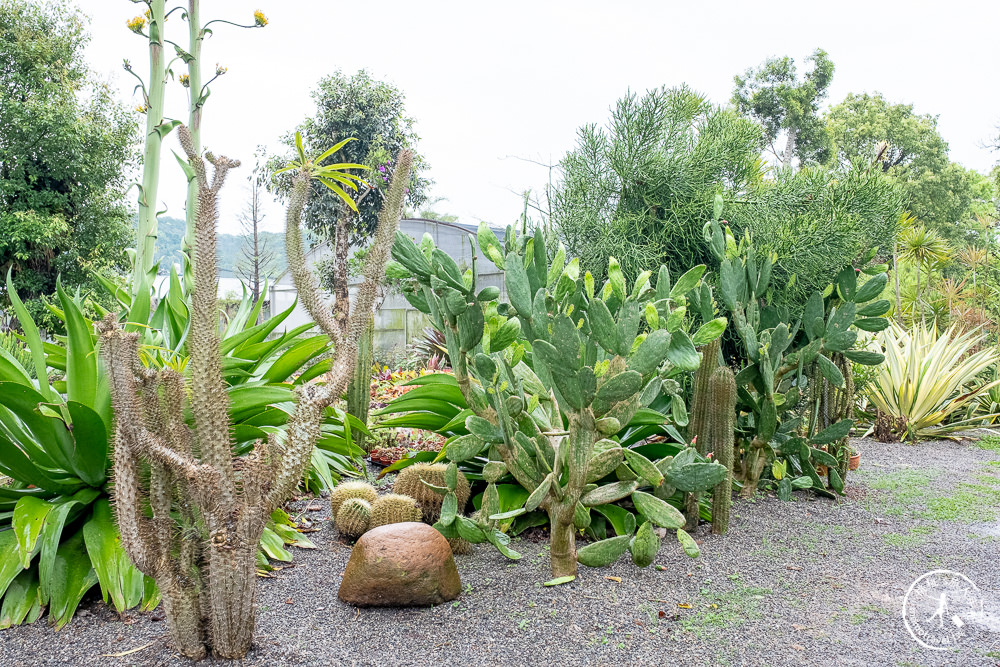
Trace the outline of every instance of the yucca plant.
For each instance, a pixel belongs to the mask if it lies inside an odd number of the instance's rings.
[[[1000,384],[1000,379],[985,383],[979,378],[982,373],[998,363],[1000,356],[994,348],[986,348],[970,354],[971,350],[985,339],[985,335],[978,331],[959,332],[954,326],[940,334],[936,328],[917,323],[909,332],[894,323],[875,337],[874,344],[886,358],[867,390],[869,398],[881,412],[894,418],[905,420],[905,437],[909,439],[950,437],[954,433],[988,421],[997,415],[979,415],[958,419],[953,418],[970,403]]]

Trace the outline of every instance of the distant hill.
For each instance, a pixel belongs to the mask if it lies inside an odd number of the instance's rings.
[[[172,263],[181,264],[181,243],[186,227],[186,220],[165,216],[159,217],[156,261],[160,263],[160,274],[168,273]],[[237,277],[236,269],[239,262],[243,259],[241,249],[246,239],[242,236],[227,234],[219,234],[217,238],[217,247],[218,265],[220,278],[228,278]],[[271,232],[261,232],[261,239],[266,242],[268,251],[274,256],[272,277],[276,277],[285,271],[287,267],[284,243],[284,234]]]

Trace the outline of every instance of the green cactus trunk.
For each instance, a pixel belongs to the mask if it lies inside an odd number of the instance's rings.
[[[713,488],[712,521],[712,533],[723,534],[728,531],[732,491],[734,456],[734,428],[736,393],[735,377],[729,367],[719,367],[712,373],[708,387],[709,394],[715,399],[711,407],[711,417],[708,424],[705,445],[713,454],[715,460],[726,467],[729,472],[726,478]]]
[[[688,440],[696,440],[696,450],[703,455],[711,450],[705,440],[712,426],[713,409],[717,404],[717,398],[711,390],[710,383],[712,375],[717,367],[721,343],[719,338],[703,347],[701,363],[695,375],[691,417],[688,428]],[[700,518],[700,493],[694,492],[685,494],[685,529],[690,531],[697,528]]]
[[[353,375],[347,390],[347,412],[367,425],[369,412],[372,368],[373,360],[374,318],[371,316],[358,342],[358,356]],[[363,433],[357,433],[354,437],[354,442],[366,452],[370,452],[372,443],[367,441]]]

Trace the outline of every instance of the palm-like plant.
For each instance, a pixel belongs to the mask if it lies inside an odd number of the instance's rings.
[[[914,225],[903,228],[899,236],[900,256],[903,260],[915,265],[917,269],[917,294],[919,302],[921,294],[921,272],[926,269],[928,273],[928,283],[933,269],[949,262],[952,256],[953,250],[946,240],[933,230],[928,229],[925,225]]]
[[[907,438],[946,437],[997,415],[987,415],[949,421],[953,415],[981,395],[1000,384],[1000,379],[985,383],[979,379],[980,374],[998,363],[1000,356],[994,348],[988,347],[969,354],[986,336],[976,331],[960,332],[953,326],[941,334],[932,326],[916,323],[910,332],[895,324],[876,335],[874,343],[886,359],[867,389],[868,396],[882,413],[905,420]]]

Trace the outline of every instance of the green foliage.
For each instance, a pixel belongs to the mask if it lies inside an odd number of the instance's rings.
[[[685,523],[679,511],[659,497],[639,490],[644,484],[669,496],[666,486],[690,491],[713,487],[727,473],[722,466],[706,462],[692,448],[654,462],[637,449],[624,449],[612,437],[664,391],[670,395],[678,377],[697,369],[700,359],[688,330],[696,313],[705,321],[713,319],[711,292],[702,282],[703,266],[689,271],[672,285],[667,267],[661,267],[654,286],[649,273],[643,273],[629,286],[616,259],[607,260],[608,280],[597,290],[592,274],[581,275],[578,261],[565,262],[565,249],[549,248],[541,230],[519,236],[509,227],[502,244],[484,223],[478,233],[481,253],[500,258],[510,303],[497,303],[495,290],[474,293],[475,275],[463,277],[454,261],[425,238],[419,247],[403,234],[398,234],[392,257],[413,276],[404,295],[444,333],[460,398],[469,407],[451,419],[467,431],[449,440],[443,453],[453,463],[445,469],[445,483],[435,490],[445,494],[437,527],[446,537],[461,537],[473,543],[488,541],[510,557],[520,557],[509,550],[500,522],[542,509],[549,517],[553,576],[573,576],[579,562],[594,565],[608,564],[628,550],[637,520],[616,527],[617,537],[596,542],[576,553],[575,532],[593,525],[592,506],[602,513],[613,502],[629,496],[646,521],[675,530]],[[484,479],[488,476],[478,520],[456,514],[455,480],[457,465],[485,455]],[[619,481],[600,487],[591,484],[590,464],[609,450],[616,450]],[[511,509],[502,509],[498,481],[505,471],[529,494]],[[639,562],[651,560],[645,530],[636,547]],[[408,395],[411,409],[421,410],[424,399]],[[713,325],[713,334],[700,334],[707,342],[723,332]],[[688,305],[692,310],[692,320],[684,319]],[[640,333],[640,318],[645,318],[645,333]],[[602,477],[615,468],[602,468]]]
[[[825,98],[836,67],[823,49],[818,49],[806,60],[814,66],[799,81],[793,58],[788,57],[768,59],[759,69],[748,69],[743,76],[734,76],[735,87],[731,102],[739,112],[756,120],[764,127],[766,139],[774,155],[781,158],[785,167],[790,167],[794,155],[803,164],[826,162],[830,158],[831,142],[827,130],[819,115],[819,105]],[[780,155],[773,145],[782,131],[787,135],[786,147]]]
[[[374,318],[370,318],[358,342],[358,356],[354,369],[353,375],[347,389],[347,412],[359,420],[362,424],[367,424],[371,397],[371,386],[373,359],[374,325]],[[366,451],[371,451],[371,444],[366,446],[363,433],[359,433],[355,439],[356,444]]]
[[[590,271],[598,280],[606,275],[608,256],[617,257],[626,278],[633,281],[644,269],[654,271],[664,262],[673,275],[680,275],[692,266],[708,262],[711,258],[701,238],[701,228],[710,217],[714,195],[724,183],[727,201],[742,197],[755,184],[761,182],[764,166],[759,157],[764,142],[759,125],[711,104],[702,96],[686,87],[654,89],[640,97],[633,93],[619,100],[605,129],[590,124],[579,129],[577,146],[561,160],[562,177],[553,190],[552,222],[570,257],[579,257],[581,271]]]
[[[92,286],[92,274],[103,269],[117,271],[127,268],[125,249],[130,244],[130,221],[122,197],[137,157],[132,143],[138,127],[127,109],[115,101],[114,93],[89,70],[82,55],[89,39],[77,10],[62,1],[41,5],[20,0],[1,0],[0,5],[0,159],[0,271],[4,275],[12,268],[13,281],[33,318],[47,329],[58,329],[59,319],[48,312],[43,298],[55,299],[57,275],[67,287]],[[0,289],[1,304],[10,304],[10,297]]]
[[[832,107],[825,116],[826,124],[836,146],[836,157],[841,164],[865,164],[877,158],[876,164],[890,179],[899,184],[906,196],[905,205],[916,217],[950,241],[960,241],[968,232],[968,222],[984,197],[983,186],[987,178],[950,161],[948,145],[937,129],[938,117],[927,114],[915,114],[912,105],[890,103],[881,93],[848,95],[843,102]]]

